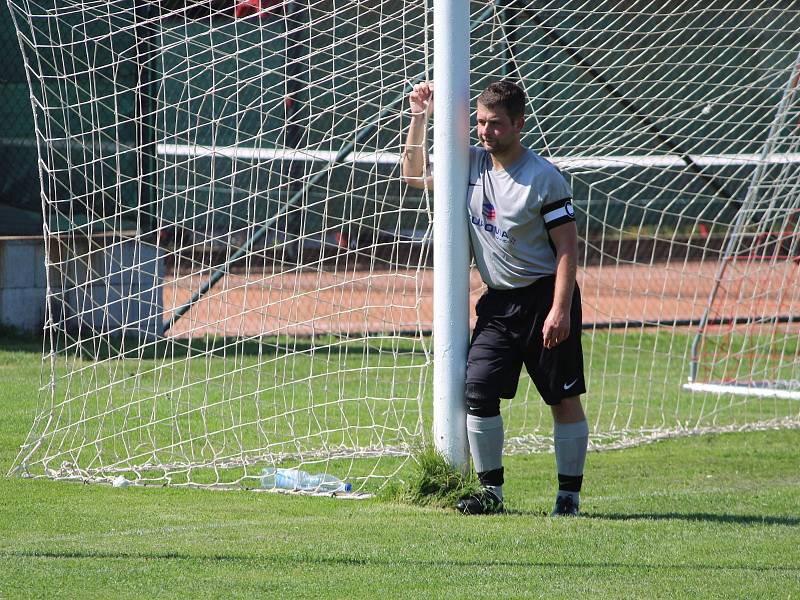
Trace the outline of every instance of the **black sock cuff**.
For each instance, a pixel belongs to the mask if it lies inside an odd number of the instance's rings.
[[[504,468],[500,466],[500,468],[488,471],[478,473],[478,478],[482,486],[494,486],[498,487],[504,485]]]
[[[582,484],[583,475],[575,476],[558,474],[559,488],[560,491],[576,492],[580,492]]]

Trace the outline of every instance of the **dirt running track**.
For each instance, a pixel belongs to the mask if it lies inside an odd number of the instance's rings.
[[[365,332],[386,334],[432,330],[433,273],[429,270],[410,271],[352,271],[339,273],[298,271],[273,275],[228,275],[171,328],[170,336],[223,335],[227,336],[306,335],[335,332],[359,335]],[[663,322],[700,318],[704,312],[718,265],[688,262],[647,266],[622,264],[581,269],[578,276],[583,295],[584,323]],[[800,315],[800,267],[793,261],[729,263],[715,302],[711,317]],[[208,276],[174,276],[165,280],[163,300],[167,316],[196,292]],[[481,281],[474,270],[471,278],[472,302],[481,293]]]

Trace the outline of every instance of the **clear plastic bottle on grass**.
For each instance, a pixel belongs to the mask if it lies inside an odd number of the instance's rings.
[[[328,493],[339,492],[349,492],[352,488],[350,483],[346,483],[335,476],[327,473],[311,474],[303,470],[269,467],[262,470],[261,483],[261,489],[282,489],[298,491],[307,491]]]

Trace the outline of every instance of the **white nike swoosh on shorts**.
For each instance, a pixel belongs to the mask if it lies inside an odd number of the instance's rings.
[[[563,386],[563,388],[565,391],[570,389],[572,387],[577,383],[578,379],[577,378],[568,384],[566,382]]]

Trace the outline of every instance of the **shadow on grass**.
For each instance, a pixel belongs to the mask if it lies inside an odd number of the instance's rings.
[[[362,338],[356,337],[352,340],[346,336],[324,335],[312,336],[266,336],[247,339],[221,336],[202,336],[195,338],[163,338],[153,342],[141,343],[138,339],[108,336],[90,336],[82,340],[74,339],[61,332],[55,338],[55,352],[78,356],[88,360],[103,360],[111,358],[121,358],[141,360],[180,359],[202,356],[224,357],[237,356],[255,356],[278,357],[317,352],[318,356],[365,355],[379,352],[408,355],[421,355],[423,351],[419,339],[395,339],[390,336],[373,334]],[[41,334],[26,334],[4,326],[0,326],[0,350],[26,352],[40,354],[50,346]]]
[[[582,513],[582,518],[601,519],[622,521],[641,520],[652,520],[656,521],[669,520],[681,520],[693,522],[701,522],[746,525],[780,525],[796,527],[800,525],[800,517],[787,517],[756,515],[735,515],[704,513],[689,513],[667,512],[665,513],[632,513],[628,514],[616,513]]]
[[[111,358],[134,359],[138,360],[181,359],[201,356],[206,357],[257,356],[279,357],[316,352],[319,357],[374,354],[378,352],[413,355],[422,354],[421,339],[397,339],[391,336],[373,334],[363,338],[340,335],[296,336],[268,336],[248,338],[217,336],[202,336],[194,338],[166,338],[143,343],[135,337],[90,336],[78,341],[61,332],[56,341],[56,352],[79,356],[87,360],[105,360]]]
[[[600,513],[582,512],[578,520],[587,519],[602,519],[616,521],[626,521],[649,520],[655,521],[678,520],[693,522],[701,522],[727,524],[752,525],[780,525],[794,527],[800,526],[800,517],[789,517],[750,515],[731,515],[707,513],[679,513],[675,512],[659,513]],[[464,518],[519,517],[550,518],[550,512],[543,510],[520,510],[507,508],[501,515],[475,516],[469,516]]]
[[[272,564],[297,566],[302,564],[313,565],[365,566],[388,565],[393,566],[404,565],[427,568],[447,566],[463,568],[475,567],[486,568],[498,567],[503,568],[515,567],[532,568],[581,569],[587,568],[657,570],[681,570],[690,571],[699,570],[722,571],[763,572],[785,571],[791,573],[799,571],[797,567],[789,565],[723,565],[711,563],[658,564],[648,563],[601,561],[594,562],[580,561],[575,562],[516,560],[469,560],[447,559],[443,560],[415,559],[405,559],[394,556],[327,556],[315,554],[290,554],[284,555],[198,554],[171,552],[148,552],[140,553],[81,551],[45,551],[21,550],[0,553],[0,557],[66,560],[84,559],[135,560],[147,561],[158,560],[173,561],[254,562],[259,565]]]
[[[41,354],[44,340],[41,334],[33,335],[24,334],[13,328],[0,325],[0,350],[15,352],[27,352]]]

